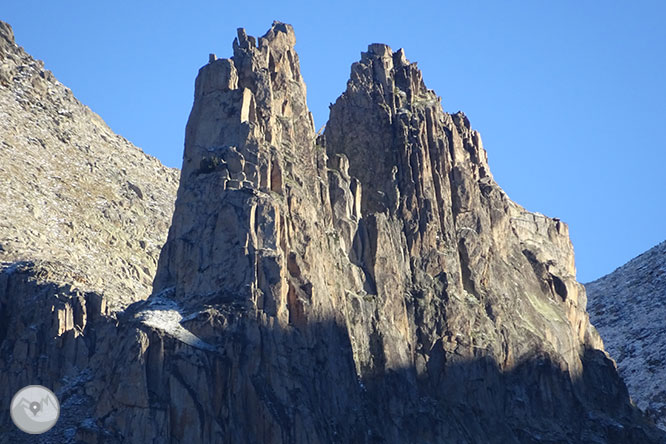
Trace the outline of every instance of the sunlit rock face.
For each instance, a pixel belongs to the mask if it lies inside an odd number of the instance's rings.
[[[590,295],[589,309],[590,315],[603,335],[608,351],[616,361],[620,374],[627,384],[632,400],[652,418],[659,427],[666,430],[666,333],[664,326],[666,322],[666,242],[663,242],[638,256],[611,273],[585,286]]]
[[[87,376],[69,387],[90,410],[85,421],[67,417],[67,433],[84,442],[355,443],[557,443],[659,443],[665,438],[630,405],[628,394],[585,311],[585,290],[575,279],[573,252],[564,222],[528,212],[512,202],[492,179],[481,140],[463,114],[444,114],[438,97],[423,84],[421,73],[401,52],[373,43],[353,66],[347,89],[331,108],[330,120],[321,136],[315,134],[291,26],[277,22],[258,40],[239,29],[230,60],[211,56],[196,78],[194,105],[187,125],[183,166],[172,225],[160,257],[152,295],[119,313],[116,323],[94,306],[95,319],[85,325],[95,345],[79,365]]]
[[[160,252],[170,225],[178,182],[178,171],[164,166],[120,136],[113,133],[100,117],[78,101],[67,87],[56,80],[52,73],[15,43],[12,30],[7,24],[0,22],[0,262],[11,263],[20,261],[49,262],[60,270],[50,273],[50,280],[73,285],[86,291],[103,292],[110,309],[119,310],[150,295]]]

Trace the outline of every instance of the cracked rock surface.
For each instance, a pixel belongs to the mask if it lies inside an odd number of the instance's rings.
[[[151,296],[132,304],[112,317],[97,295],[35,279],[33,267],[15,267],[0,282],[0,296],[21,287],[20,294],[61,302],[63,329],[47,330],[44,341],[75,350],[76,362],[58,363],[58,353],[40,349],[43,365],[54,367],[47,381],[72,407],[44,442],[387,443],[662,443],[665,437],[629,401],[628,393],[587,314],[585,290],[575,279],[574,257],[567,226],[559,220],[529,212],[511,201],[493,180],[480,137],[463,113],[445,114],[437,96],[424,85],[420,71],[399,51],[374,43],[352,67],[347,89],[333,106],[324,134],[316,136],[291,26],[276,21],[259,40],[239,28],[231,59],[210,58],[196,78],[193,108],[187,125],[182,170],[172,224],[158,263]],[[7,358],[10,346],[28,350],[46,325],[20,305],[3,315],[25,327],[21,339],[2,337],[3,359],[25,366],[32,365],[30,352]],[[9,391],[23,382],[8,378]]]

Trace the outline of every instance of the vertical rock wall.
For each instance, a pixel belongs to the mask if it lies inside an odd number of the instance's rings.
[[[219,439],[235,442],[443,442],[541,442],[558,441],[640,442],[649,438],[618,376],[586,314],[584,289],[576,282],[573,252],[564,222],[528,212],[511,201],[492,179],[481,140],[463,114],[444,114],[438,97],[424,86],[420,71],[400,52],[376,43],[353,66],[346,92],[334,103],[324,135],[316,141],[298,65],[292,28],[277,22],[265,36],[256,40],[240,29],[231,60],[211,59],[197,77],[194,108],[188,122],[182,179],[173,224],[160,263],[154,289],[185,319],[179,324],[221,356],[228,369],[221,387],[228,407],[220,417],[205,411],[195,418],[207,440],[210,425],[218,426]],[[194,402],[206,384],[186,376]],[[198,363],[199,373],[208,374],[210,364]]]

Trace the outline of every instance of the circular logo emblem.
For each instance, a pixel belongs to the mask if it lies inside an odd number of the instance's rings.
[[[58,419],[60,411],[60,406],[55,394],[45,387],[38,385],[30,385],[23,388],[16,393],[12,399],[10,406],[10,414],[13,421],[16,426],[23,431],[30,434],[40,434],[46,432],[54,426]]]

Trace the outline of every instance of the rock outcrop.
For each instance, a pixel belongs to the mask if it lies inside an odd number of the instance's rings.
[[[616,361],[620,374],[627,384],[632,400],[652,418],[662,429],[666,430],[666,349],[666,254],[666,241],[638,256],[608,275],[585,285],[590,297],[589,304],[589,314],[602,335],[609,353]]]
[[[61,391],[67,413],[46,439],[76,442],[362,443],[445,442],[474,443],[661,443],[666,438],[630,404],[627,392],[585,311],[585,290],[575,279],[573,252],[564,222],[526,211],[511,201],[492,178],[480,137],[463,114],[444,114],[437,96],[424,86],[420,71],[399,51],[374,43],[354,66],[346,90],[333,106],[324,134],[316,137],[291,26],[277,22],[258,40],[239,29],[230,60],[212,56],[196,77],[194,106],[187,125],[182,174],[171,228],[160,258],[151,296],[126,308],[113,319],[106,315],[97,296],[29,280],[28,270],[18,269],[7,275],[7,285],[29,295],[53,294],[73,302],[72,324],[84,333],[66,343],[80,357],[67,378],[46,381]],[[53,365],[58,355],[45,351],[44,365]],[[26,381],[7,381],[13,389]]]

